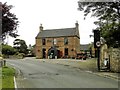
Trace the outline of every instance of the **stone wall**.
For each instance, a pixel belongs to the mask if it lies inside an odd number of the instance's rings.
[[[106,57],[107,58],[108,58],[109,63],[107,67],[109,67],[109,65],[110,65],[110,69],[111,71],[116,72],[120,72],[120,48],[109,48],[109,50],[106,44],[105,44],[101,46],[100,53],[100,67],[103,68],[107,66],[105,66],[105,62],[104,62]]]
[[[110,61],[110,70],[114,72],[120,72],[120,48],[111,48],[109,49]]]

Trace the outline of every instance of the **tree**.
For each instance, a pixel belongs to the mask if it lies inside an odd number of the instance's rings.
[[[15,39],[13,43],[15,49],[17,49],[19,53],[22,53],[27,54],[28,52],[27,46],[25,41],[20,39]]]
[[[3,44],[2,45],[2,54],[7,55],[13,55],[18,51],[16,49],[9,45]]]
[[[80,11],[84,11],[84,15],[85,17],[89,14],[91,14],[92,17],[96,17],[99,19],[93,23],[96,24],[94,25],[98,25],[97,26],[96,30],[100,30],[101,34],[101,35],[106,41],[107,45],[108,43],[109,48],[110,46],[115,47],[120,47],[120,1],[118,0],[115,1],[115,0],[112,2],[80,2],[79,0],[78,4],[79,8]]]
[[[2,22],[1,26],[2,24],[2,31],[0,37],[0,39],[1,37],[3,41],[6,37],[6,35],[10,35],[12,37],[16,38],[18,36],[17,31],[17,29],[16,31],[19,22],[18,19],[15,14],[11,13],[10,10],[14,7],[11,5],[7,5],[7,3],[2,4],[0,1],[0,12],[2,12],[2,16],[1,14],[2,17],[0,17],[0,21]]]

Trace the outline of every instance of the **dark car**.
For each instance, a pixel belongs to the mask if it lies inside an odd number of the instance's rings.
[[[87,54],[83,54],[83,58],[82,56],[83,60],[86,60],[87,56]]]
[[[81,59],[86,60],[87,56],[87,54],[85,53],[78,53],[76,59]]]
[[[83,53],[78,53],[76,59],[82,59],[83,57]]]

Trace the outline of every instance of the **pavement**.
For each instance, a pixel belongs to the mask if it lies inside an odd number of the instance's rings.
[[[98,72],[97,68],[96,64],[97,66],[96,61],[95,59],[90,60],[92,59],[82,60],[69,59],[35,59],[41,61],[42,62],[44,62],[56,64],[60,64],[65,66],[69,66],[75,68],[79,68],[77,69],[84,70],[86,72],[101,76],[106,78],[110,78],[115,80],[120,81],[120,76],[119,78],[120,74],[120,73],[116,73],[109,71],[101,71],[103,70],[99,71]],[[24,60],[34,59],[36,58],[26,58]]]

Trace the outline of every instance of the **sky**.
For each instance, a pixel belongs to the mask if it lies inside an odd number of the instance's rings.
[[[87,44],[93,42],[93,38],[89,38],[91,37],[88,35],[93,35],[92,31],[96,26],[92,23],[97,19],[91,17],[90,15],[86,17],[85,21],[84,18],[84,13],[78,10],[78,0],[1,0],[2,3],[7,2],[8,5],[12,5],[14,6],[11,10],[11,12],[15,14],[19,21],[20,22],[18,28],[17,28],[19,36],[18,39],[22,39],[25,40],[27,45],[32,44],[30,45],[34,45],[35,43],[35,38],[37,35],[39,31],[39,27],[41,23],[44,29],[51,29],[68,28],[75,27],[75,24],[77,20],[79,24],[80,42],[80,44]],[[6,41],[9,45],[13,45],[14,38],[9,37]]]

